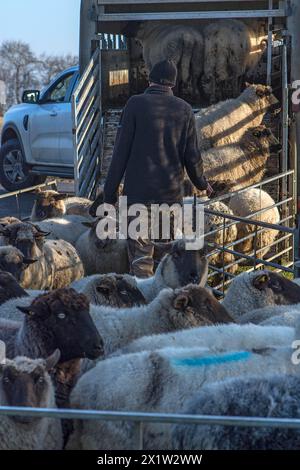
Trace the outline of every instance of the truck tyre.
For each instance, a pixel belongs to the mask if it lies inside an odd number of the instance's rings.
[[[0,151],[0,183],[7,191],[12,192],[28,188],[37,185],[42,184],[46,181],[47,177],[30,174],[29,168],[26,164],[22,148],[18,140],[14,139],[8,141],[1,146]]]

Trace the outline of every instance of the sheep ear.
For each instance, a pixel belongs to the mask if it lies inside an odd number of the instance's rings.
[[[29,316],[32,317],[36,314],[35,313],[32,307],[31,306],[27,307],[17,306],[17,308],[20,312],[24,313],[24,314]]]
[[[254,279],[253,283],[254,287],[258,289],[258,290],[262,290],[266,288],[267,287],[270,280],[270,276],[267,274],[262,274]]]
[[[183,310],[188,306],[189,302],[189,298],[187,294],[179,294],[175,299],[173,304],[175,309],[178,310]]]
[[[61,357],[61,353],[59,349],[56,349],[54,353],[45,360],[45,365],[46,369],[48,372],[54,369],[59,362]]]

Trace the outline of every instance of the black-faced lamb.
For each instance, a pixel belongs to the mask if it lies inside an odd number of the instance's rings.
[[[191,328],[198,326],[219,323],[232,323],[232,319],[225,309],[214,297],[208,290],[194,285],[190,285],[177,290],[167,289],[163,290],[149,305],[136,307],[129,309],[120,309],[97,306],[91,306],[91,316],[104,342],[104,355],[107,356],[118,349],[122,348],[135,339],[151,334],[157,334]]]
[[[126,275],[106,274],[108,275],[96,275],[82,279],[82,280],[74,282],[71,287],[73,287],[76,291],[85,295],[89,301],[91,303],[95,305],[104,305],[112,307],[125,308],[129,308],[135,305],[142,305],[146,303],[145,299],[137,286],[136,280],[132,276]]]
[[[296,304],[300,303],[300,287],[286,278],[272,271],[265,270],[261,271],[256,271],[248,273],[242,273],[233,280],[225,296],[223,305],[237,322],[247,313],[258,309],[270,306]]]
[[[0,406],[7,407],[19,407],[56,409],[54,390],[49,373],[56,365],[59,359],[59,352],[56,351],[54,354],[44,360],[39,358],[34,360],[23,357],[18,357],[13,360],[8,360],[3,364],[0,363]],[[61,422],[57,419],[49,419],[42,417],[8,416],[0,415],[0,450],[62,450],[63,446],[63,440]]]
[[[96,367],[87,373],[80,379],[72,393],[71,404],[73,408],[118,411],[180,413],[184,411],[193,394],[198,393],[204,385],[234,377],[259,375],[263,380],[266,374],[284,374],[299,375],[299,367],[291,362],[292,348],[264,349],[260,352],[240,351],[232,351],[216,354],[202,348],[182,349],[174,348],[151,352],[143,352],[115,357],[98,363]],[[115,450],[136,449],[137,443],[133,425],[127,423],[84,422],[75,421],[75,430],[70,439],[67,449],[94,450],[106,449]],[[158,425],[147,423],[144,427],[143,450],[172,450],[171,426],[163,424]]]
[[[248,218],[259,222],[263,222],[271,224],[280,224],[280,214],[278,209],[275,205],[273,198],[266,192],[257,188],[251,188],[236,194],[230,199],[229,204],[230,208],[236,216]],[[256,245],[256,254],[257,258],[262,258],[270,251],[270,246],[275,241],[278,234],[278,230],[269,228],[265,228],[241,222],[237,224],[238,234],[238,241],[252,234],[254,235],[236,245],[236,250],[242,253],[253,256]],[[257,237],[254,236],[257,230]],[[260,210],[261,212],[257,214]]]
[[[83,265],[74,247],[70,244],[63,240],[44,240],[48,233],[29,223],[16,223],[8,226],[1,231],[7,245],[11,245],[19,249],[27,259],[36,260],[37,262],[33,264],[22,273],[21,280],[22,287],[26,289],[52,289],[61,288],[69,285],[74,281],[82,278],[84,274]]]
[[[272,93],[271,87],[260,85],[249,85],[238,98],[229,100],[219,103],[199,112],[196,116],[196,124],[199,141],[199,146],[202,151],[207,150],[213,147],[219,147],[238,143],[246,131],[250,128],[260,126],[267,112],[272,110],[273,107],[279,107],[279,102]]]
[[[7,227],[7,226],[12,224],[21,222],[20,220],[14,217],[3,217],[5,218],[0,218],[0,247],[6,244],[5,239],[2,234],[1,231]]]
[[[279,419],[300,419],[300,378],[287,375],[274,375],[265,377],[236,378],[209,385],[195,394],[188,407],[183,411],[187,414],[224,416],[274,418]],[[299,447],[300,429],[261,427],[247,427],[196,425],[178,425],[173,428],[172,448],[178,450],[261,450],[294,450]]]

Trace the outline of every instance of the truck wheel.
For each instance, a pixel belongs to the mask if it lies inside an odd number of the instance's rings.
[[[45,182],[47,177],[30,174],[29,168],[26,164],[21,146],[18,140],[14,139],[7,142],[0,148],[0,183],[7,191],[12,192],[28,188]]]

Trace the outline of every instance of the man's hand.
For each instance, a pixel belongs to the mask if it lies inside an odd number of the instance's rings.
[[[214,191],[211,185],[208,183],[207,190],[206,190],[208,198],[209,197],[211,197],[211,196],[214,192]]]

